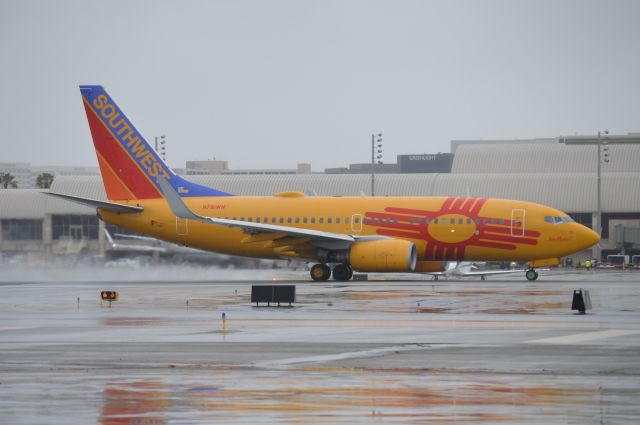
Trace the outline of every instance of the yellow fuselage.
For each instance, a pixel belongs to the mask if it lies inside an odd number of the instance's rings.
[[[589,247],[597,242],[598,236],[588,228],[571,221],[558,221],[557,217],[567,217],[561,211],[542,205],[522,201],[495,199],[431,197],[309,197],[294,193],[268,197],[247,197],[235,196],[182,198],[187,206],[197,214],[212,217],[249,221],[351,235],[356,237],[371,236],[405,239],[415,243],[419,261],[477,261],[524,261],[562,257]],[[178,219],[171,211],[164,198],[125,202],[143,207],[143,211],[137,214],[117,213],[101,209],[99,214],[107,222],[167,241],[195,248],[227,254],[263,258],[283,258],[282,243],[273,243],[276,235],[268,233],[249,235],[240,229],[190,220]],[[309,246],[299,257],[310,260],[317,259],[313,246]],[[300,245],[309,241],[297,240],[290,243]]]

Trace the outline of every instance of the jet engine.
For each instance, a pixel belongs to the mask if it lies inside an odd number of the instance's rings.
[[[353,270],[361,272],[413,272],[415,268],[417,259],[416,248],[415,244],[409,241],[397,239],[390,239],[388,240],[379,240],[356,242],[352,244],[349,253],[349,262]]]

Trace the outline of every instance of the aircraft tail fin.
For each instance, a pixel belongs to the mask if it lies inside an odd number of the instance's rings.
[[[109,200],[153,199],[162,197],[156,178],[161,175],[168,181],[181,197],[214,196],[230,196],[230,194],[190,182],[175,174],[124,114],[101,85],[82,85],[80,88],[106,192]]]

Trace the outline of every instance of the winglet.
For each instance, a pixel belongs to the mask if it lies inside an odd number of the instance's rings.
[[[182,200],[180,196],[169,182],[162,176],[158,176],[156,180],[163,195],[167,201],[174,215],[180,218],[198,220],[202,220],[202,218],[191,211]]]

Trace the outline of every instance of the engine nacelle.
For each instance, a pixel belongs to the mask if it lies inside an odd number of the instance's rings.
[[[356,242],[351,246],[349,254],[349,261],[353,270],[361,272],[413,272],[415,268],[417,259],[416,248],[415,244],[409,241],[397,239],[390,239],[388,240],[379,240]]]

